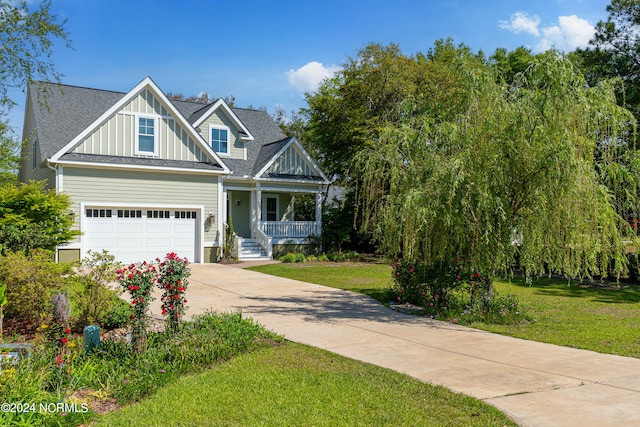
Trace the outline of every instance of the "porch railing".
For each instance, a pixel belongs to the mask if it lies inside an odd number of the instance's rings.
[[[257,228],[255,235],[255,239],[258,244],[265,250],[267,257],[272,258],[272,241],[271,237],[267,235],[261,230]]]
[[[314,221],[270,221],[266,222],[261,222],[260,228],[267,236],[276,237],[307,237],[311,235],[315,235],[318,233],[317,228],[317,223]]]

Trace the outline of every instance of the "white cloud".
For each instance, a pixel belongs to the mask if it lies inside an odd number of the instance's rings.
[[[595,28],[586,20],[575,15],[558,17],[558,23],[540,28],[541,21],[539,15],[534,15],[530,16],[524,12],[518,11],[512,15],[508,21],[499,21],[498,25],[501,29],[505,29],[517,34],[525,33],[536,37],[537,41],[534,51],[541,52],[553,48],[562,51],[571,51],[579,47],[586,47],[595,34]]]
[[[516,12],[511,16],[509,21],[500,20],[499,24],[499,28],[506,29],[515,33],[527,33],[535,36],[539,35],[538,27],[540,23],[540,19],[537,15],[529,16],[523,12]]]
[[[542,29],[543,37],[536,47],[536,51],[543,51],[552,48],[562,51],[571,51],[579,47],[583,48],[586,47],[595,34],[595,28],[587,21],[575,15],[569,16],[560,16],[558,19],[558,25],[549,26]]]
[[[327,78],[331,78],[340,68],[340,67],[333,65],[325,67],[322,63],[313,61],[306,64],[296,70],[291,69],[286,73],[288,78],[289,84],[295,87],[301,93],[311,92],[315,91],[323,80]]]

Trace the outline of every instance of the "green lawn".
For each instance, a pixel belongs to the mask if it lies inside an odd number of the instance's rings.
[[[270,264],[256,267],[252,267],[248,269],[269,274],[356,292],[363,293],[383,302],[387,302],[390,297],[389,291],[392,283],[391,274],[391,267],[385,263],[339,262],[310,262],[306,263],[290,263]]]
[[[282,345],[243,355],[201,374],[183,377],[144,401],[100,418],[97,426],[208,426],[212,425],[263,426],[510,426],[515,424],[495,408],[467,396],[453,393],[442,387],[429,385],[387,369],[349,359],[315,348],[293,343]]]
[[[635,357],[640,357],[640,284],[623,284],[619,286],[583,286],[574,282],[569,285],[566,280],[554,279],[541,279],[528,286],[521,280],[496,282],[495,287],[500,295],[515,294],[526,312],[533,321],[516,325],[497,325],[473,322],[472,327],[515,337],[602,352]],[[391,267],[384,264],[354,263],[314,263],[300,264],[275,264],[256,267],[251,269],[266,273],[363,293],[367,294],[385,303],[389,301],[389,294]]]
[[[574,282],[569,285],[566,280],[552,279],[540,279],[530,286],[520,280],[505,281],[496,283],[495,288],[502,294],[516,294],[522,305],[534,322],[517,325],[495,325],[473,324],[469,326],[490,331],[526,339],[614,354],[636,357],[640,357],[640,285],[623,284],[619,287],[583,286]]]

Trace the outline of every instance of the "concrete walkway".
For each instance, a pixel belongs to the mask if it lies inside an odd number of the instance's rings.
[[[187,297],[189,309],[187,315],[193,315],[212,309],[218,311],[241,311],[270,329],[284,335],[289,340],[314,346],[348,357],[402,372],[429,383],[442,385],[454,391],[470,395],[497,407],[523,426],[640,426],[640,359],[608,355],[512,338],[450,324],[402,314],[386,308],[368,296],[288,279],[280,278],[225,265],[193,265]],[[152,311],[159,315],[159,302],[155,301]]]

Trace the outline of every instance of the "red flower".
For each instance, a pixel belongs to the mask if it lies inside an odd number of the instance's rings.
[[[187,303],[187,299],[183,299],[183,303]]]
[[[61,340],[62,343],[65,344],[69,341],[68,340],[66,337],[63,337]]]
[[[71,331],[69,328],[66,328],[65,331],[65,333],[69,334]]]
[[[131,279],[135,276],[131,273],[127,275],[128,279]]]
[[[174,294],[174,299],[178,299],[179,297],[180,296],[176,294],[175,296]]]

